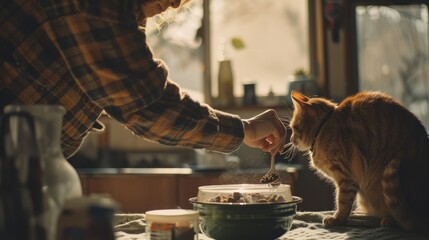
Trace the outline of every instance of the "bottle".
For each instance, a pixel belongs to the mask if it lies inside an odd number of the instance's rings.
[[[219,96],[219,101],[220,105],[225,106],[235,105],[234,104],[234,78],[233,73],[232,64],[231,60],[227,59],[226,59],[219,61],[218,86]]]
[[[35,196],[33,193],[38,191],[31,191],[28,186],[29,172],[31,172],[30,161],[38,163],[37,159],[30,159],[34,149],[28,147],[35,143],[34,138],[34,130],[32,118],[25,115],[11,113],[7,113],[1,117],[0,132],[0,239],[11,239],[30,240],[35,239],[40,240],[44,240],[43,235],[40,237],[36,236],[36,230],[35,213],[33,206],[38,205],[33,202]],[[24,123],[27,131],[19,135],[21,128],[17,126],[13,126],[12,121],[18,118]]]
[[[48,230],[47,239],[51,240],[55,239],[55,235],[58,217],[65,201],[65,200],[82,196],[82,191],[79,177],[76,171],[65,158],[62,152],[60,141],[62,129],[62,118],[65,113],[65,109],[59,105],[10,105],[5,107],[5,113],[12,112],[20,112],[30,114],[34,119],[37,145],[44,169],[44,177],[45,181],[44,186],[46,187],[48,200],[48,208],[45,212],[44,218]]]
[[[1,187],[2,193],[2,201],[5,212],[4,217],[9,225],[6,229],[8,229],[6,236],[0,234],[0,239],[22,239],[43,240],[47,240],[47,225],[45,220],[45,216],[48,210],[47,205],[48,198],[45,184],[44,173],[44,169],[36,139],[35,123],[34,119],[29,113],[23,112],[7,112],[2,117],[1,126],[0,153],[2,185]],[[7,193],[5,198],[3,193]]]
[[[243,85],[244,86],[244,90],[243,103],[245,105],[256,105],[257,103],[257,99],[256,92],[255,87],[256,89],[256,84],[254,83],[248,83]]]
[[[219,47],[220,54],[219,58],[218,81],[218,98],[220,106],[227,106],[234,105],[234,76],[232,62],[227,51],[227,42],[223,39],[220,44]]]

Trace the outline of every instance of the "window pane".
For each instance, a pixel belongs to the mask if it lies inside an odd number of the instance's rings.
[[[218,92],[218,62],[222,56],[229,57],[232,61],[234,80],[234,93],[237,98],[243,96],[243,83],[256,83],[256,96],[266,96],[271,88],[276,95],[286,95],[288,76],[298,69],[304,69],[309,70],[309,62],[307,1],[285,0],[210,0],[210,30],[211,78],[212,96],[216,97]],[[170,68],[170,77],[194,97],[201,101],[204,100],[203,92],[204,86],[204,48],[201,33],[203,13],[203,0],[193,0],[189,2],[188,7],[172,17],[172,21],[159,26],[153,19],[149,19],[147,26],[148,42],[154,50],[155,56],[165,61]],[[241,40],[245,48],[237,49],[232,43],[232,39]]]
[[[169,15],[164,17],[168,20],[160,25],[157,18],[152,18],[148,19],[146,32],[148,36],[148,41],[156,57],[162,59],[167,65],[169,69],[169,75],[172,80],[176,82],[187,92],[193,97],[200,101],[204,101],[203,89],[204,79],[203,49],[201,31],[202,26],[203,10],[202,0],[192,0],[185,8],[178,12],[173,12]]]
[[[232,60],[234,80],[234,91],[235,97],[243,97],[243,83],[256,83],[256,96],[266,96],[271,88],[276,95],[286,95],[287,85],[287,77],[299,68],[309,69],[308,16],[307,1],[299,0],[210,0],[210,18],[211,62],[212,96],[218,96],[218,61],[225,57]],[[245,45],[240,49],[241,43]]]
[[[359,90],[380,90],[389,94],[400,100],[411,111],[418,116],[427,129],[429,129],[429,76],[428,53],[429,48],[428,41],[428,9],[427,5],[417,5],[393,6],[359,6],[355,8],[357,28],[358,62]]]

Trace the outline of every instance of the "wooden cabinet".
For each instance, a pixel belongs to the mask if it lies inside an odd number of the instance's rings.
[[[192,209],[193,207],[189,202],[189,198],[196,197],[198,193],[198,187],[201,186],[208,185],[219,184],[219,175],[212,174],[208,175],[185,175],[179,176],[178,181],[178,196],[179,206],[184,209]]]
[[[85,196],[86,195],[93,194],[105,194],[111,196],[120,206],[120,212],[129,213],[139,213],[154,209],[167,208],[177,208],[176,175],[132,175],[110,174],[108,175],[87,175],[81,178]]]
[[[192,209],[192,205],[189,202],[189,198],[197,196],[199,186],[207,185],[220,184],[258,183],[264,173],[248,173],[220,172],[218,173],[190,174],[86,174],[80,174],[83,191],[85,195],[96,194],[106,194],[111,196],[120,206],[120,212],[127,213],[143,213],[149,210],[159,209],[174,208]],[[290,184],[292,188],[292,193],[294,192],[293,188],[295,179],[293,174],[284,172],[280,174],[280,182]]]

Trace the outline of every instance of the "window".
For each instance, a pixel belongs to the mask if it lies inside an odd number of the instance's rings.
[[[147,23],[147,27],[146,32],[148,37],[148,41],[153,50],[156,57],[164,60],[170,70],[169,75],[172,80],[176,82],[192,96],[199,101],[204,101],[204,85],[204,50],[202,28],[203,30],[203,0],[193,0],[189,2],[188,7],[178,12],[175,12],[173,16],[168,16],[167,20],[160,25],[157,18],[150,18]]]
[[[217,81],[219,61],[223,56],[231,59],[234,79],[234,97],[243,97],[243,83],[255,83],[257,97],[266,97],[270,90],[277,96],[286,96],[289,76],[297,69],[304,69],[309,70],[308,13],[307,1],[281,0],[192,0],[188,8],[181,11],[175,16],[173,22],[165,24],[161,29],[149,21],[148,30],[149,42],[153,49],[156,56],[164,60],[170,68],[170,77],[198,100],[208,99],[202,93],[209,94],[209,98],[216,98],[218,94],[218,85]],[[204,21],[205,16],[209,21]]]
[[[358,84],[359,90],[380,90],[389,94],[398,99],[421,120],[425,127],[429,130],[429,70],[428,53],[429,49],[428,34],[428,6],[424,4],[384,5],[360,5],[355,5],[356,29],[357,59]]]
[[[211,0],[210,5],[210,18],[211,62],[212,96],[218,96],[217,78],[219,62],[222,58],[231,58],[234,76],[234,96],[243,96],[243,83],[256,83],[256,96],[266,96],[271,89],[276,95],[286,95],[288,77],[298,68],[309,69],[309,60],[307,6],[307,1],[285,0]],[[244,46],[241,48],[234,45],[234,41],[242,42]]]

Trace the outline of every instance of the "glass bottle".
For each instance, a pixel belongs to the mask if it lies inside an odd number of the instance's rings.
[[[227,44],[225,39],[221,39],[220,50],[218,74],[218,98],[220,106],[227,106],[234,105],[234,74],[232,60],[231,60],[227,51]]]
[[[62,152],[60,142],[62,127],[62,118],[65,113],[65,109],[59,105],[10,105],[5,107],[5,113],[12,112],[25,112],[30,114],[34,119],[35,124],[36,140],[38,145],[40,157],[44,166],[45,182],[47,189],[49,205],[45,218],[48,230],[48,240],[54,240],[57,226],[57,221],[65,200],[82,196],[82,191],[79,177],[76,171],[65,158]]]
[[[227,59],[224,59],[219,61],[219,67],[218,80],[219,101],[220,105],[225,106],[235,105],[234,104],[234,80],[233,73],[232,64],[231,60]]]
[[[41,240],[45,240],[45,235],[43,234],[44,222],[40,223],[42,227],[41,231],[36,231],[39,223],[34,219],[41,213],[40,204],[42,188],[40,175],[40,161],[37,157],[34,145],[34,126],[33,119],[27,115],[19,113],[9,113],[2,116],[0,123],[0,239]],[[12,128],[10,123],[19,118],[20,120],[20,127],[15,126]],[[40,234],[36,236],[36,232]]]

